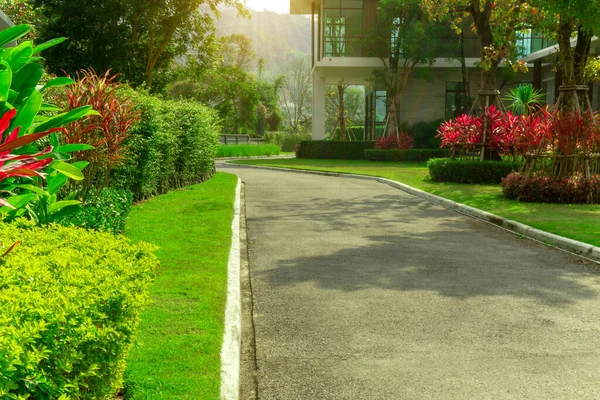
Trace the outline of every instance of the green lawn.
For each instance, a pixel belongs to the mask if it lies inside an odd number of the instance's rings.
[[[160,247],[156,254],[161,261],[160,275],[151,288],[153,303],[143,314],[138,336],[139,341],[129,357],[126,375],[126,398],[145,400],[156,399],[218,399],[220,386],[220,353],[224,328],[223,321],[226,298],[227,266],[231,242],[231,226],[237,177],[219,172],[208,182],[164,195],[134,207],[129,218],[126,235],[135,242],[144,240]]]
[[[505,199],[502,195],[500,186],[490,185],[441,184],[427,181],[428,171],[425,163],[404,163],[334,160],[315,160],[291,159],[289,160],[252,160],[234,161],[237,163],[348,173],[385,177],[391,179],[402,182],[416,188],[459,202],[520,222],[542,230],[598,246],[600,246],[600,205],[570,205],[526,203]]]
[[[220,145],[218,148],[217,157],[236,157],[259,156],[267,156],[278,155],[280,154],[280,150],[279,146],[272,144],[260,144],[256,145],[242,144],[237,145]]]

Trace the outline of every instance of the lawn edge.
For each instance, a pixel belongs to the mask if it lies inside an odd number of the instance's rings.
[[[429,193],[400,182],[385,178],[373,176],[345,173],[286,168],[273,167],[232,163],[228,163],[239,167],[281,171],[336,177],[359,179],[375,181],[403,191],[462,214],[488,223],[513,233],[557,248],[598,262],[600,261],[600,248],[586,243],[537,229],[525,224],[503,217]]]
[[[238,177],[235,195],[234,211],[234,215],[232,223],[232,242],[228,262],[227,295],[224,323],[225,327],[221,352],[221,379],[220,398],[223,400],[236,400],[239,398],[240,376],[241,341],[241,280],[240,273],[241,263],[240,250],[241,252],[240,233],[241,197],[241,181]]]

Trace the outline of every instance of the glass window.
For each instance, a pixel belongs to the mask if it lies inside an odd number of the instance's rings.
[[[447,82],[446,85],[445,108],[445,119],[447,120],[455,118],[469,111],[465,108],[467,108],[467,100],[466,96],[464,92],[464,84],[461,82]]]
[[[326,0],[324,4],[324,55],[327,57],[362,57],[363,14],[363,4],[362,0]]]
[[[381,123],[385,122],[387,110],[387,95],[386,91],[376,91],[375,98],[375,123]]]

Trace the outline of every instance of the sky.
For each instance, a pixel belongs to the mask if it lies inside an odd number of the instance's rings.
[[[272,11],[280,13],[285,13],[285,14],[289,13],[289,4],[290,4],[289,0],[245,0],[246,6],[253,9],[258,11],[262,11],[266,9]]]

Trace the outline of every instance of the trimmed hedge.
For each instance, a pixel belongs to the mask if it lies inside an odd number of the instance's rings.
[[[386,161],[399,162],[406,161],[425,162],[432,158],[440,158],[447,157],[447,150],[438,148],[436,149],[414,149],[402,150],[398,149],[382,150],[375,149],[371,150],[365,150],[365,156],[368,161]]]
[[[527,179],[521,174],[515,172],[510,174],[502,180],[502,190],[505,197],[526,202],[555,203],[572,204],[600,204],[600,176],[596,175],[588,179],[578,176],[567,179],[556,179],[543,175],[535,175]]]
[[[336,159],[359,160],[365,160],[365,150],[373,149],[375,145],[375,141],[323,141],[302,141],[299,146],[297,157],[307,159]]]
[[[128,93],[142,112],[141,120],[132,128],[132,136],[127,140],[130,150],[125,163],[114,171],[112,177],[112,186],[132,191],[135,201],[166,193],[170,190],[202,182],[210,178],[214,172],[214,162],[219,144],[220,127],[217,112],[197,102],[184,100],[168,101],[139,92]]]
[[[296,150],[296,146],[303,140],[311,140],[311,134],[295,134],[283,132],[269,132],[264,134],[263,138],[267,144],[275,144],[279,146],[283,152],[293,152]]]
[[[224,157],[238,157],[261,156],[265,156],[280,155],[280,146],[273,144],[240,144],[238,145],[219,145],[217,153],[217,158]]]
[[[104,188],[99,193],[94,191],[91,192],[81,208],[72,214],[59,221],[59,223],[65,226],[74,226],[118,234],[124,231],[132,204],[132,194],[128,190],[109,188]]]
[[[148,302],[147,288],[154,276],[158,261],[151,253],[154,247],[143,243],[132,245],[127,239],[104,233],[53,225],[43,228],[35,227],[33,222],[19,219],[14,224],[0,224],[0,236],[5,250],[18,240],[22,243],[0,260],[0,398],[64,399],[113,399],[122,385],[126,359],[132,345],[142,309]]]
[[[428,161],[429,172],[432,181],[437,182],[467,183],[470,184],[497,184],[501,183],[502,179],[512,172],[519,170],[520,164],[515,162],[495,161],[465,160],[463,159],[447,159],[436,158]]]

